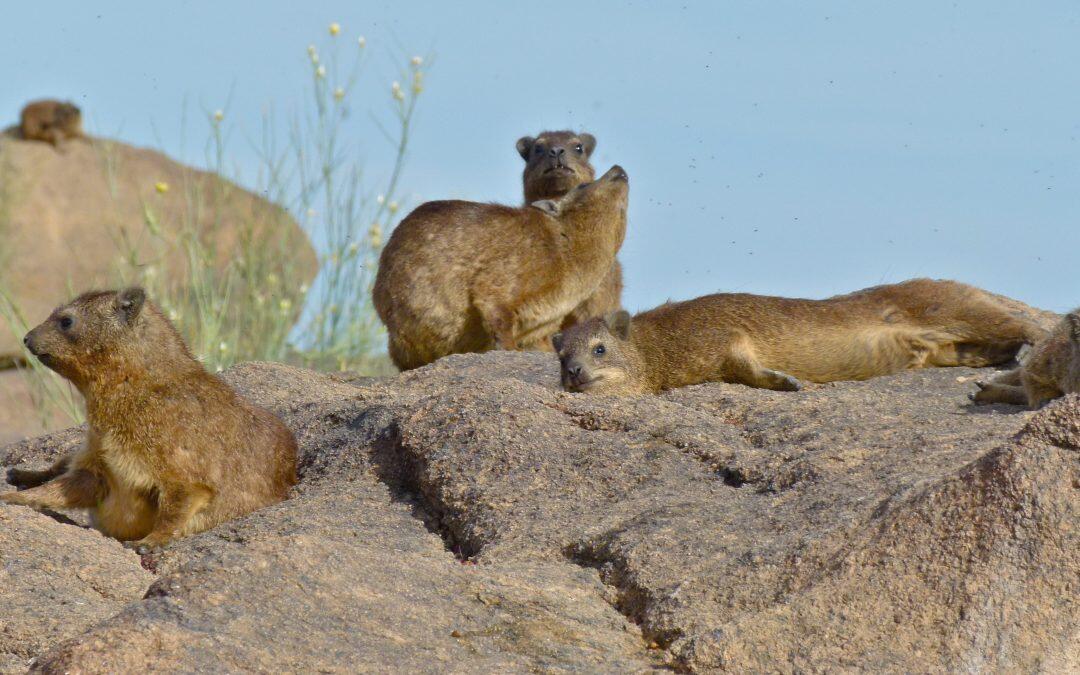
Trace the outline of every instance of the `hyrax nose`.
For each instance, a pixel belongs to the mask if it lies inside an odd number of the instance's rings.
[[[561,160],[565,152],[565,148],[556,146],[549,149],[549,153],[550,157]]]
[[[582,369],[582,365],[574,365],[568,367],[568,372],[572,377],[576,377],[580,376]]]

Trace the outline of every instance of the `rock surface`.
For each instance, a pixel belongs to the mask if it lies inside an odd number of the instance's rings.
[[[248,227],[253,233],[274,232],[273,242],[289,254],[280,257],[295,268],[287,278],[310,282],[318,268],[315,253],[302,230],[286,212],[255,195],[215,175],[186,167],[158,152],[103,139],[67,142],[58,150],[46,143],[22,140],[10,131],[0,134],[0,269],[6,289],[30,326],[42,321],[54,307],[71,298],[70,288],[81,290],[117,285],[116,267],[125,247],[117,242],[125,239],[137,252],[139,265],[154,264],[160,255],[147,231],[147,212],[152,213],[166,240],[174,241],[180,231],[191,228],[203,234],[204,243],[216,250],[223,265]],[[19,337],[0,321],[0,363],[20,355]],[[159,195],[154,186],[160,181],[168,185],[168,192]]]
[[[1076,670],[1080,661],[1080,395],[1059,400],[1036,414],[1009,406],[971,407],[965,397],[980,370],[942,369],[782,393],[720,383],[691,387],[655,397],[608,399],[560,392],[551,355],[493,353],[453,356],[388,380],[352,382],[278,365],[245,363],[225,376],[250,398],[282,415],[301,441],[301,481],[293,499],[176,544],[142,562],[96,534],[22,508],[0,506],[0,555],[8,575],[0,600],[10,609],[0,636],[32,636],[0,643],[5,668],[18,671],[29,657],[44,672],[123,672],[135,669],[412,672],[573,671],[636,672],[665,669],[803,672],[867,670],[880,672]],[[0,449],[0,463],[39,465],[79,441],[74,430]],[[86,590],[63,575],[79,565],[112,570],[117,586],[69,619]],[[46,571],[61,549],[72,562],[44,579],[11,571],[12,563]],[[11,524],[48,533],[47,539],[9,537]]]

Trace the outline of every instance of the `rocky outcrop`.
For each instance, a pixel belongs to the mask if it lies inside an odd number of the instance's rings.
[[[53,308],[70,298],[72,291],[117,285],[117,265],[131,248],[139,265],[156,265],[180,284],[184,249],[176,243],[181,232],[197,232],[208,249],[216,252],[217,263],[223,267],[246,236],[281,249],[279,277],[310,282],[317,270],[316,254],[299,226],[284,210],[218,176],[179,164],[158,152],[103,139],[71,140],[57,149],[45,142],[21,140],[13,130],[0,134],[0,281],[31,326],[44,319]],[[19,337],[0,322],[0,363],[19,355]],[[174,255],[164,261],[148,226],[150,217]],[[162,194],[155,189],[159,182],[169,188]]]
[[[50,543],[0,538],[0,559],[43,568],[61,549],[74,561],[104,559],[127,584],[69,621],[63,617],[83,587],[50,577],[56,592],[38,593],[30,576],[11,573],[0,589],[0,604],[10,608],[2,635],[31,635],[35,641],[19,649],[0,643],[12,670],[34,656],[34,667],[45,672],[117,672],[137,669],[476,672],[507,671],[819,671],[1064,670],[1080,668],[1080,435],[1080,396],[1065,397],[1036,414],[1008,406],[972,407],[965,397],[978,370],[941,369],[782,393],[723,384],[690,387],[655,397],[609,399],[558,392],[556,365],[550,355],[493,353],[449,357],[389,380],[354,382],[278,365],[245,364],[225,375],[250,398],[280,413],[299,436],[302,482],[291,499],[141,559],[94,533],[21,508],[0,506],[0,519],[49,530]],[[78,439],[71,430],[0,449],[3,464],[41,464]]]

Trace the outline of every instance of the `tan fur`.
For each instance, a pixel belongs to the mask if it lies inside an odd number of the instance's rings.
[[[20,127],[21,134],[24,139],[48,142],[57,148],[65,140],[86,138],[82,126],[81,110],[71,103],[52,100],[33,101],[26,105],[21,112]]]
[[[792,299],[744,294],[718,294],[661,306],[631,318],[623,312],[575,326],[553,340],[560,357],[564,387],[569,390],[621,395],[659,391],[703,382],[725,381],[778,390],[797,390],[801,380],[816,382],[864,379],[911,369],[935,366],[984,366],[1009,361],[1024,343],[1032,343],[1046,333],[1035,324],[1014,315],[982,290],[956,282],[919,279],[898,284],[881,286],[823,300]]]
[[[1066,316],[1046,338],[1035,344],[1019,368],[1002,374],[987,383],[977,382],[980,390],[970,397],[977,403],[1006,403],[1028,406],[1035,409],[1054,399],[1066,394],[1080,392],[1080,308]]]
[[[526,204],[545,199],[557,199],[578,186],[594,179],[594,170],[589,160],[596,144],[596,139],[591,134],[566,131],[544,131],[536,137],[526,136],[517,141],[517,150],[526,163],[523,173],[523,185]],[[615,260],[595,291],[564,318],[559,327],[563,329],[592,317],[602,316],[620,309],[623,285],[621,264]],[[521,347],[528,349],[551,350],[550,332]]]
[[[625,236],[628,183],[621,167],[614,167],[599,179],[575,189],[556,202],[542,201],[526,208],[458,201],[429,202],[415,209],[395,230],[382,253],[373,292],[374,304],[389,333],[389,354],[401,370],[419,367],[451,353],[478,352],[494,348],[515,349],[555,331],[568,313],[595,290],[609,267]]]
[[[28,348],[46,365],[71,381],[85,397],[89,431],[83,448],[43,471],[10,470],[8,479],[25,490],[0,495],[8,503],[49,509],[89,508],[95,526],[107,535],[147,547],[159,546],[285,499],[296,478],[296,442],[291,432],[272,414],[247,402],[191,356],[179,334],[139,288],[117,292],[90,292],[59,308],[25,337]]]

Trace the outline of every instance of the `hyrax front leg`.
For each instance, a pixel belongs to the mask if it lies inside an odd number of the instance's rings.
[[[1023,387],[1014,385],[1002,384],[995,382],[985,382],[977,381],[975,385],[979,386],[979,391],[969,394],[969,399],[978,404],[1004,403],[1015,405],[1028,405],[1028,397]]]
[[[747,340],[744,338],[737,341],[733,346],[732,352],[725,366],[725,380],[745,384],[752,387],[781,391],[799,391],[802,387],[801,383],[794,377],[780,371],[763,367],[758,360]]]
[[[8,492],[0,495],[0,500],[11,504],[28,506],[39,509],[89,508],[96,506],[105,493],[106,483],[100,476],[86,469],[70,470],[59,477],[36,487],[16,492]]]
[[[213,496],[212,489],[198,485],[176,485],[162,489],[159,494],[158,513],[151,532],[141,539],[128,544],[141,553],[164,546],[173,539],[183,534],[190,520],[209,503]]]
[[[477,301],[475,305],[489,331],[494,338],[496,349],[509,350],[518,350],[518,342],[514,334],[515,317],[512,311],[504,304],[497,301]]]
[[[7,471],[7,479],[9,483],[21,489],[36,487],[62,475],[68,470],[73,455],[68,454],[60,458],[48,468],[43,470],[32,470],[12,468]]]

